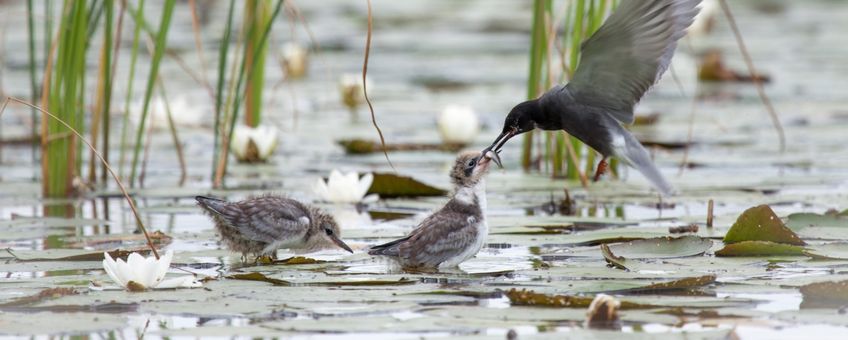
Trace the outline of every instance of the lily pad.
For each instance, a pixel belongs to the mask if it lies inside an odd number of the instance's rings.
[[[591,297],[562,295],[551,295],[536,293],[530,290],[522,289],[511,289],[505,293],[512,305],[521,306],[559,307],[562,308],[588,308],[591,303],[595,298]],[[621,309],[630,309],[651,308],[656,306],[621,301]]]
[[[724,242],[728,244],[746,241],[767,241],[775,243],[794,245],[805,245],[806,243],[797,236],[791,229],[787,228],[781,220],[768,205],[760,205],[749,209],[742,213],[724,237]]]
[[[826,214],[804,213],[796,213],[794,214],[790,214],[787,219],[786,226],[792,230],[797,232],[808,227],[844,227],[848,228],[848,216],[840,214]]]
[[[696,236],[690,235],[681,237],[662,237],[630,241],[628,242],[609,245],[609,249],[615,254],[622,257],[631,259],[640,258],[646,259],[667,258],[674,258],[701,255],[710,249],[713,243],[711,240]]]
[[[778,243],[767,241],[744,241],[726,245],[721,249],[715,252],[715,256],[807,256],[806,248],[795,245]]]
[[[805,285],[800,288],[803,298],[800,308],[838,308],[848,306],[848,281],[840,281],[838,282],[825,282],[813,283]]]
[[[651,284],[643,287],[627,290],[628,293],[648,293],[653,294],[661,292],[666,292],[672,290],[684,290],[701,287],[715,282],[716,278],[716,275],[706,275],[698,277],[692,277],[684,278],[672,281]]]
[[[626,264],[626,259],[621,256],[617,256],[612,253],[609,246],[606,244],[602,244],[600,247],[603,256],[606,262],[610,265],[616,268],[624,270],[629,270]]]
[[[103,252],[93,252],[76,249],[57,249],[42,251],[14,251],[10,249],[5,250],[17,260],[23,262],[46,261],[102,261],[104,258]],[[107,252],[114,259],[120,258],[126,260],[129,255],[134,252],[142,253],[143,255],[148,253],[150,249],[142,249],[138,250],[115,250]]]
[[[407,176],[403,176],[389,173],[373,173],[374,180],[367,194],[377,194],[381,197],[386,198],[409,197],[442,196],[446,195],[447,191],[426,184]]]

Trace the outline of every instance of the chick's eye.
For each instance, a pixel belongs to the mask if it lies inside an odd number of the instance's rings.
[[[325,231],[326,235],[331,236],[333,235],[333,230],[329,228],[325,228]]]
[[[473,159],[468,162],[468,166],[471,167],[475,166],[476,162],[476,161],[477,160]]]

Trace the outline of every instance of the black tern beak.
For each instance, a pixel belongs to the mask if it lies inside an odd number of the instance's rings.
[[[486,150],[482,157],[486,162],[490,161],[494,161],[494,162],[499,168],[503,168],[501,161],[501,160],[498,153],[490,150]]]
[[[351,253],[354,253],[352,249],[344,242],[336,236],[334,235],[328,235],[332,241],[333,242],[338,246],[343,249]]]
[[[511,130],[506,132],[501,133],[491,145],[483,150],[482,154],[495,160],[496,164],[502,168],[501,160],[500,159],[499,154],[504,144],[510,139],[516,135],[516,129]],[[487,156],[490,152],[495,156]]]

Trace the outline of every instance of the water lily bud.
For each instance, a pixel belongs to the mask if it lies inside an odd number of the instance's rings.
[[[365,103],[364,87],[361,74],[357,74],[347,73],[348,74],[343,74],[339,81],[339,87],[342,103],[351,110],[355,110],[361,104]],[[372,84],[367,78],[366,81],[369,91],[372,89]]]
[[[291,79],[297,79],[303,77],[306,73],[308,66],[308,50],[299,44],[293,42],[289,42],[284,45],[282,49],[283,64],[287,77]]]
[[[478,117],[470,106],[449,105],[441,112],[437,119],[437,124],[440,135],[444,144],[458,144],[465,145],[471,143],[478,134],[480,125]]]

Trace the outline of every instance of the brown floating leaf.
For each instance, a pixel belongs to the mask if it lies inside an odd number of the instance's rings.
[[[465,146],[460,144],[433,144],[411,143],[398,143],[394,144],[386,144],[386,151],[441,151],[454,153],[459,151]],[[336,142],[344,148],[347,154],[360,155],[382,152],[383,148],[379,142],[361,139],[347,139]]]
[[[766,241],[744,241],[739,243],[727,244],[721,249],[715,252],[716,256],[730,257],[735,256],[803,256],[807,255],[805,248],[796,245],[784,244]]]
[[[717,50],[711,50],[706,53],[703,58],[698,73],[698,79],[705,81],[717,81],[740,82],[769,82],[771,78],[767,75],[755,74],[752,77],[750,74],[736,71],[728,68],[724,65],[721,52]]]
[[[642,287],[627,290],[628,293],[654,293],[672,290],[683,290],[701,287],[715,282],[716,278],[716,275],[704,275],[706,276],[684,278],[676,280],[665,282],[656,283]]]
[[[626,261],[624,257],[617,256],[613,254],[607,244],[602,244],[600,247],[604,258],[608,265],[612,266],[616,268],[624,270],[629,271],[629,268],[625,265],[625,261]]]
[[[147,290],[149,288],[137,282],[130,280],[132,281],[128,281],[126,287],[128,291],[133,292],[142,292]]]
[[[781,220],[768,205],[761,205],[748,209],[739,216],[737,220],[726,234],[723,241],[728,244],[745,241],[768,241],[776,243],[795,245],[805,245],[806,243],[797,236],[791,229],[787,228]]]
[[[104,258],[103,252],[95,252],[61,257],[53,258],[41,257],[43,258],[28,258],[20,257],[14,253],[11,249],[6,249],[7,252],[14,257],[17,261],[24,262],[51,261],[102,261]],[[118,258],[126,260],[131,253],[136,252],[145,256],[151,251],[145,247],[144,249],[132,250],[114,250],[108,252],[111,257],[117,260]]]
[[[225,278],[231,279],[253,281],[260,281],[270,283],[276,286],[291,286],[291,283],[287,281],[278,279],[270,278],[261,273],[255,272],[250,272],[252,273],[236,274],[230,275]]]
[[[325,263],[326,261],[309,258],[301,256],[296,256],[280,260],[272,261],[271,264],[278,265],[295,265],[312,264],[316,264]]]
[[[840,308],[848,305],[848,281],[841,281],[837,282],[822,282],[809,284],[805,285],[800,288],[803,298],[800,308]]]
[[[373,173],[374,178],[371,186],[368,192],[370,194],[377,194],[384,198],[407,197],[438,196],[443,196],[447,193],[446,191],[420,182],[410,177],[397,175],[389,173]]]
[[[509,299],[512,305],[521,306],[559,307],[562,308],[588,308],[594,299],[589,297],[561,295],[551,295],[536,293],[530,290],[523,289],[519,290],[513,288],[506,292],[506,295]],[[621,309],[630,309],[651,308],[656,306],[623,301],[621,304]]]
[[[75,289],[69,288],[48,288],[34,295],[18,298],[8,302],[0,304],[0,308],[9,307],[18,307],[37,303],[49,299],[70,295],[75,295],[80,294]]]

